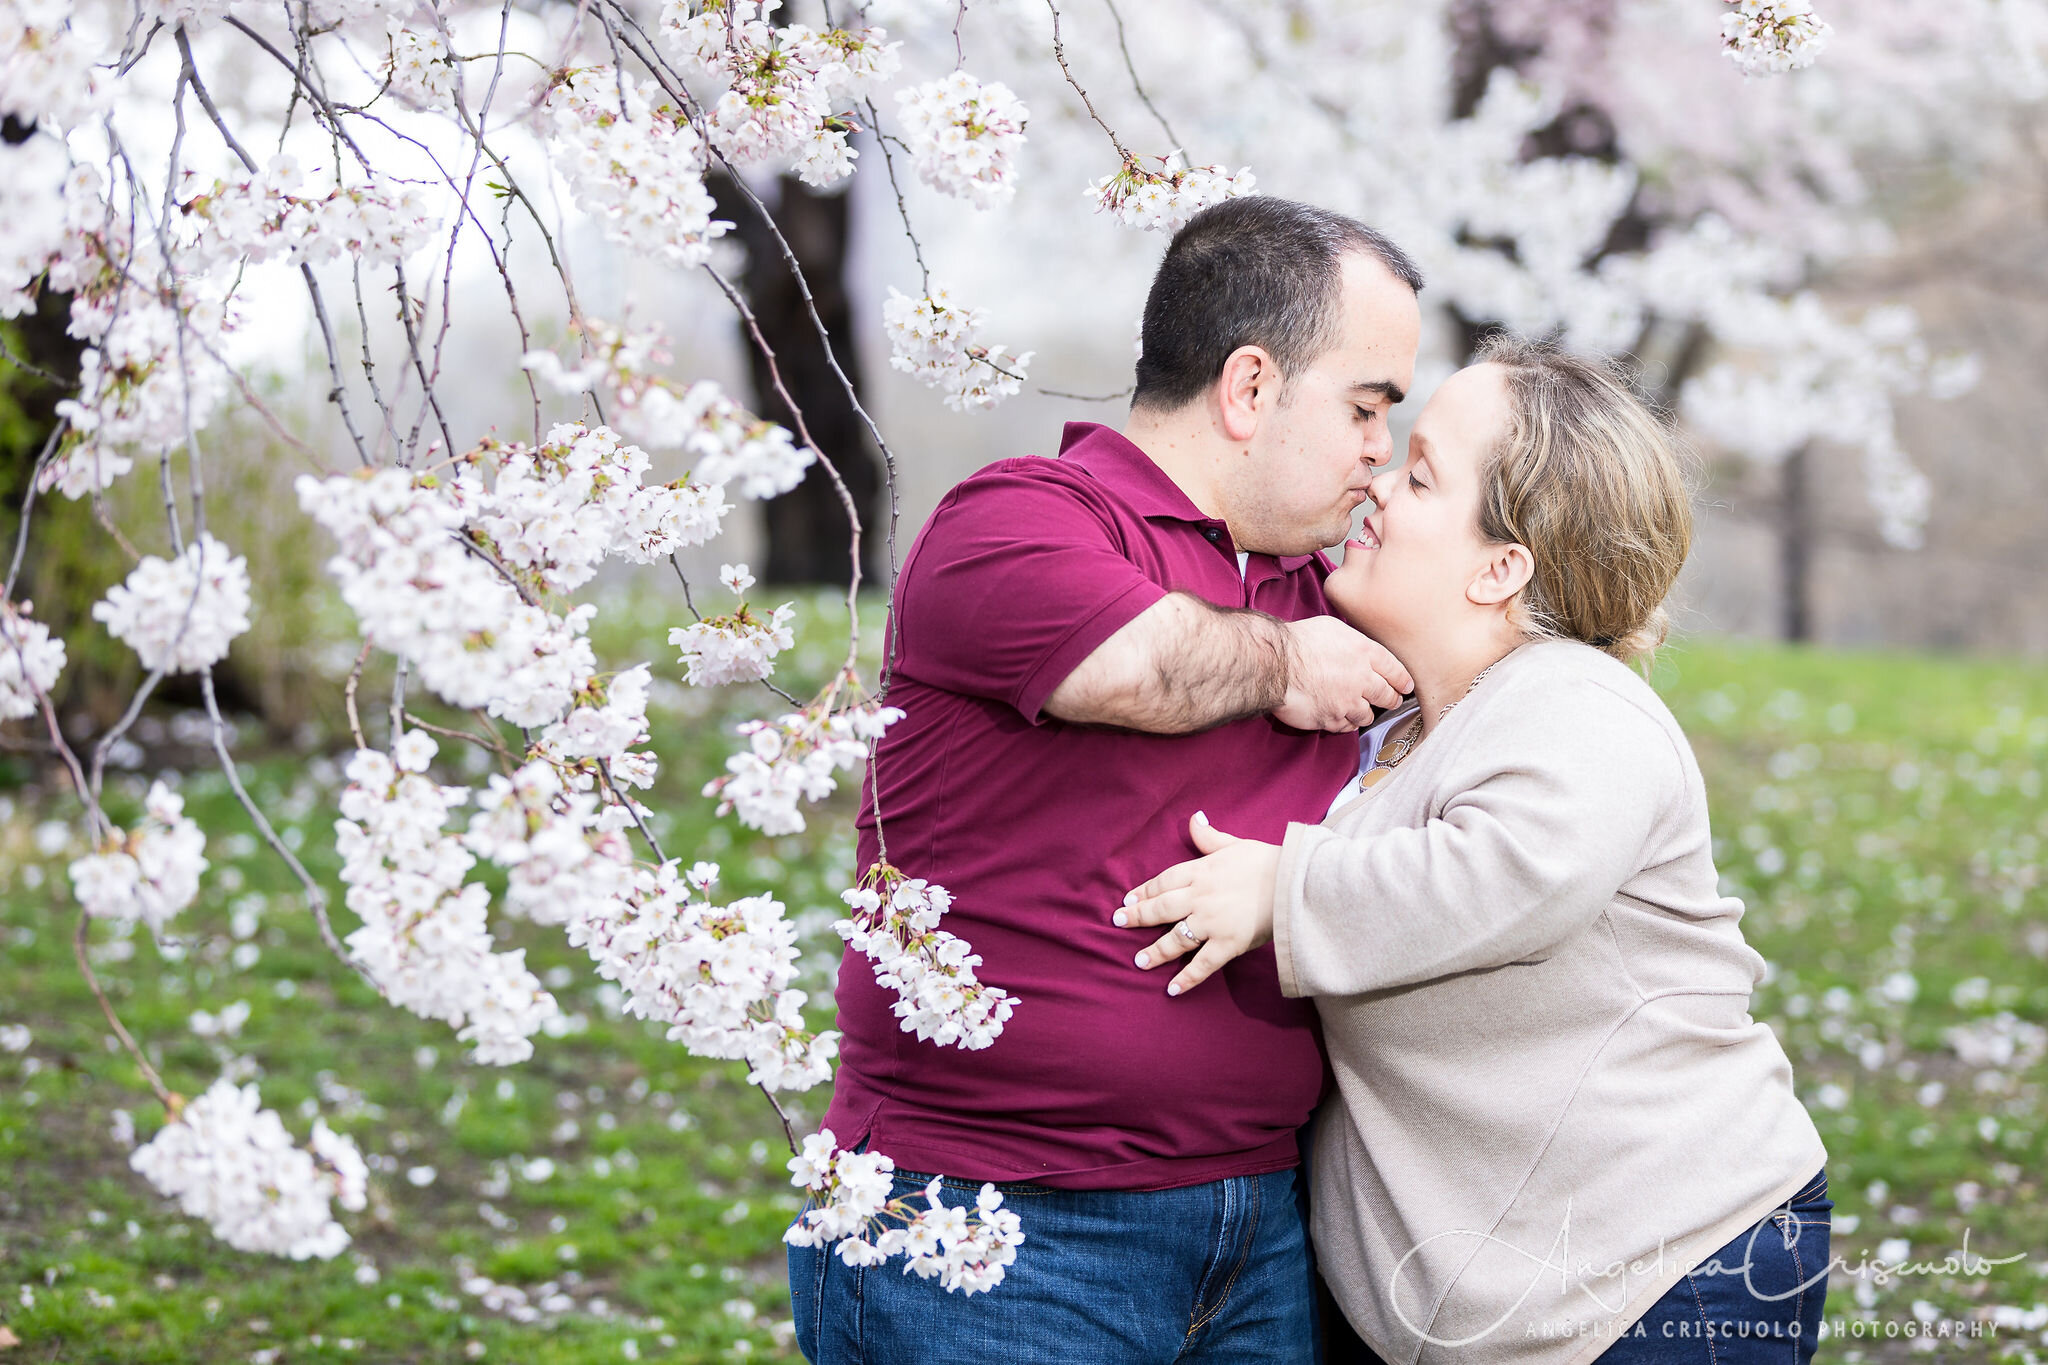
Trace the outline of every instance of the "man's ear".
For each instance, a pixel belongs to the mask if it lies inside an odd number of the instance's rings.
[[[1260,419],[1277,401],[1281,382],[1279,371],[1271,355],[1261,346],[1247,345],[1237,349],[1225,361],[1216,388],[1221,429],[1226,439],[1234,443],[1247,443],[1254,437]]]
[[[1511,599],[1529,583],[1534,573],[1534,555],[1522,544],[1512,543],[1487,546],[1488,556],[1479,572],[1468,585],[1467,600],[1482,606],[1498,605]]]

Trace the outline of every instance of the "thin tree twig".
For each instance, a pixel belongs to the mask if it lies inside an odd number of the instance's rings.
[[[1061,17],[1056,0],[1046,0],[1053,20],[1052,44],[1055,58],[1067,82],[1080,98],[1089,116],[1107,135],[1121,160],[1128,163],[1134,161],[1132,155],[1123,145],[1115,132],[1097,112],[1087,93],[1073,73],[1068,63],[1060,31]]]
[[[366,638],[346,681],[344,689],[345,709],[351,732],[359,751],[369,749],[361,724],[356,700],[358,686],[373,647],[371,642]]]
[[[1126,37],[1124,22],[1115,0],[1104,0],[1115,24],[1117,43],[1134,90],[1139,99],[1158,122],[1174,150],[1184,150],[1183,144],[1167,119],[1148,94],[1137,72]]]
[[[110,1026],[135,1062],[161,1103],[165,1105],[167,1112],[175,1119],[183,1100],[171,1092],[157,1071],[140,1049],[109,1001],[88,959],[87,943],[90,914],[81,906],[73,939],[74,954],[79,968]]]
[[[1113,402],[1131,397],[1135,391],[1134,385],[1118,392],[1102,395],[1093,395],[1073,393],[1041,387],[1035,390],[1042,395],[1082,402]]]

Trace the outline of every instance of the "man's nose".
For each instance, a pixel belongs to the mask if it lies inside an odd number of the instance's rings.
[[[1364,453],[1364,460],[1369,467],[1378,468],[1385,467],[1391,459],[1393,451],[1393,442],[1385,425],[1381,424],[1375,433],[1367,438]]]

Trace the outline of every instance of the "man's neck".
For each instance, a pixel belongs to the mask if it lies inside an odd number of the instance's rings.
[[[1206,418],[1205,410],[1192,405],[1181,411],[1162,415],[1146,408],[1135,408],[1121,433],[1153,461],[1205,516],[1228,521],[1219,481],[1228,455]]]

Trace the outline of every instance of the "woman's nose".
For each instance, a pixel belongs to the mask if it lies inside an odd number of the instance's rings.
[[[1375,508],[1385,508],[1391,491],[1395,476],[1393,470],[1389,468],[1381,471],[1368,483],[1368,491]]]

